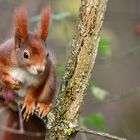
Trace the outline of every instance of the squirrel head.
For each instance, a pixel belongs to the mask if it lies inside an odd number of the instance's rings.
[[[50,8],[46,8],[42,11],[41,16],[41,20],[40,27],[38,31],[39,32],[29,32],[28,29],[28,21],[27,12],[25,8],[21,7],[15,11],[14,22],[14,30],[15,48],[17,62],[19,66],[24,68],[30,73],[36,75],[43,73],[45,69],[45,64],[46,66],[49,54],[49,53],[47,50],[46,42],[45,42],[48,35],[49,26],[50,22],[51,12]]]

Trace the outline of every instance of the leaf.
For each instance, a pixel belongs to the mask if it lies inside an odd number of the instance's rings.
[[[62,13],[52,15],[52,20],[55,21],[59,21],[71,16],[71,13],[69,12],[60,12]]]
[[[51,20],[54,21],[59,21],[71,16],[71,13],[69,12],[62,12],[58,14],[54,14],[51,16]],[[36,15],[38,16],[35,16],[31,18],[30,17],[30,22],[35,23],[33,22],[37,23],[35,22],[40,22],[40,15]]]
[[[32,23],[41,21],[40,20],[40,15],[36,15],[38,16],[32,16],[34,17],[30,18],[30,22]]]
[[[109,92],[105,90],[98,87],[94,87],[96,86],[92,87],[91,92],[92,90],[92,93],[97,99],[102,101],[108,96]]]
[[[106,130],[105,121],[104,115],[100,113],[91,113],[88,117],[84,118],[83,119],[83,124],[87,127],[95,127],[97,130],[104,131]]]
[[[99,87],[96,87],[90,80],[89,87],[89,88],[91,92],[97,99],[101,101],[105,100],[105,99],[109,94],[109,92]]]
[[[110,47],[111,41],[111,39],[107,37],[101,37],[99,44],[99,51],[104,54],[108,56],[111,56],[112,55],[112,51]]]

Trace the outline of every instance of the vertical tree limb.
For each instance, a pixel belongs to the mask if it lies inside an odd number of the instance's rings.
[[[50,125],[50,129],[48,133],[47,132],[46,140],[64,140],[71,139],[78,125],[78,120],[86,92],[85,92],[89,79],[90,79],[91,71],[95,62],[96,54],[97,56],[98,45],[100,38],[100,32],[107,3],[107,0],[81,0],[81,4],[79,17],[78,21],[77,30],[75,34],[75,36],[72,41],[71,50],[67,64],[65,73],[57,101],[56,100],[56,105],[53,111],[52,110],[52,115],[49,115],[48,119],[52,121]]]

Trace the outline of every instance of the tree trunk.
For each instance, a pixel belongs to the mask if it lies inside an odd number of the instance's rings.
[[[46,140],[68,140],[73,139],[75,135],[76,129],[78,126],[78,121],[81,109],[86,93],[85,91],[88,84],[89,78],[90,80],[91,71],[95,62],[96,54],[97,56],[98,45],[100,38],[100,32],[106,7],[107,3],[107,0],[81,0],[81,4],[80,11],[77,28],[77,33],[76,31],[75,36],[72,41],[71,49],[70,53],[66,67],[65,73],[63,79],[58,97],[56,103],[55,107],[51,113],[50,114],[49,112],[47,125],[49,129],[46,136]]]

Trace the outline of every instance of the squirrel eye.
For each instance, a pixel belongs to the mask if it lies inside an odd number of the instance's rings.
[[[29,53],[26,49],[26,51],[24,51],[23,56],[26,60],[27,59],[29,58]]]

